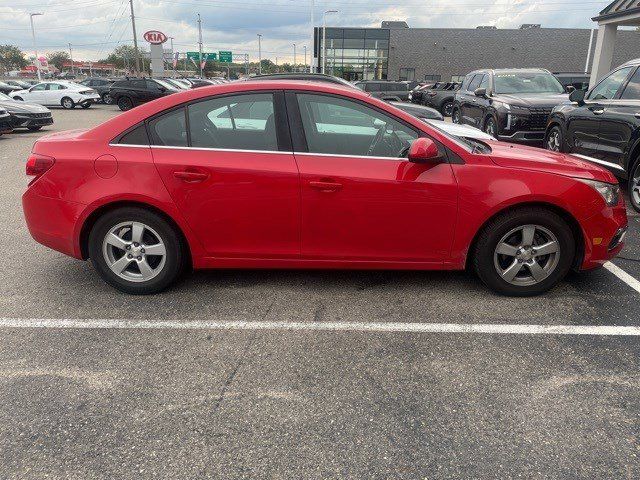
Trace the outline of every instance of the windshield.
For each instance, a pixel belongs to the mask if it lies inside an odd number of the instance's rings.
[[[471,153],[479,153],[486,154],[491,152],[491,148],[487,144],[472,138],[455,135],[438,126],[436,122],[443,122],[441,121],[432,121],[425,119],[421,119],[431,127],[438,131],[441,134],[462,146]]]
[[[543,72],[514,72],[496,73],[494,76],[494,93],[498,94],[543,93],[563,93],[564,89],[561,84],[554,76],[549,73]]]
[[[178,90],[178,88],[165,81],[157,79],[154,79],[154,81],[161,85],[170,90],[174,90],[174,91]]]

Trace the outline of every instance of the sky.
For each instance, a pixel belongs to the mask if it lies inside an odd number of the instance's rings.
[[[134,0],[137,34],[141,47],[148,47],[142,36],[146,30],[159,30],[174,38],[174,51],[197,51],[198,32],[196,18],[201,13],[204,51],[230,50],[235,53],[249,55],[252,62],[258,59],[257,33],[262,35],[262,57],[281,63],[292,61],[295,42],[298,62],[302,64],[304,47],[311,53],[311,0],[257,0],[249,1],[215,0]],[[515,28],[524,23],[538,23],[551,28],[596,28],[591,20],[609,1],[575,0],[315,0],[315,26],[322,25],[323,12],[336,9],[338,13],[327,14],[327,25],[350,27],[379,27],[382,20],[404,20],[412,27],[437,28],[473,28],[479,25],[493,25],[499,28]],[[68,43],[72,44],[74,60],[97,60],[105,57],[119,44],[132,44],[133,37],[128,0],[0,0],[0,44],[16,44],[28,54],[34,53],[28,13],[36,12],[45,14],[34,18],[39,53],[68,49]]]

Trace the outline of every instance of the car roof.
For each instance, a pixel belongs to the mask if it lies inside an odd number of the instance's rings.
[[[622,66],[639,65],[640,63],[640,58],[635,58],[637,59],[633,59],[626,62],[619,66],[622,67]]]
[[[501,68],[499,69],[480,69],[470,72],[470,74],[489,73],[547,73],[551,73],[549,70],[541,68]]]

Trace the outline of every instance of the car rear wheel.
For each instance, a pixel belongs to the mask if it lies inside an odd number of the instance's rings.
[[[452,116],[453,108],[453,102],[449,101],[448,101],[443,104],[441,108],[441,112],[443,116],[448,117]]]
[[[628,184],[628,191],[630,202],[633,208],[638,212],[640,212],[640,158],[635,164],[633,168],[629,177]]]
[[[122,111],[126,111],[132,108],[133,108],[133,101],[128,97],[120,97],[118,100],[118,106]]]
[[[457,108],[453,108],[452,113],[452,123],[459,124],[461,123],[460,110]]]
[[[132,294],[150,294],[160,292],[172,284],[183,270],[185,261],[184,249],[179,234],[163,217],[144,209],[135,207],[127,207],[111,211],[100,217],[91,230],[89,237],[89,255],[96,270],[107,283],[121,291]]]
[[[109,93],[104,93],[102,96],[102,100],[104,104],[108,105],[112,105],[113,104],[113,100]]]
[[[72,99],[68,97],[64,97],[61,101],[61,104],[64,109],[72,109],[75,107],[75,103]]]
[[[90,108],[91,104],[92,103],[89,102],[81,104],[81,107],[84,109]]]
[[[545,138],[544,145],[547,150],[558,152],[562,152],[562,147],[563,141],[562,132],[559,126],[556,125],[548,131]]]
[[[488,287],[501,294],[511,296],[529,296],[541,294],[552,288],[565,277],[572,265],[575,254],[575,241],[572,230],[565,220],[554,212],[543,208],[531,207],[510,211],[495,218],[484,228],[478,238],[472,256],[474,268],[479,277]]]

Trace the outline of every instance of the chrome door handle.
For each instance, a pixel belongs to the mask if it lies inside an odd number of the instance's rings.
[[[595,109],[591,110],[594,114],[595,115],[599,115],[603,114],[605,110],[603,109]]]

